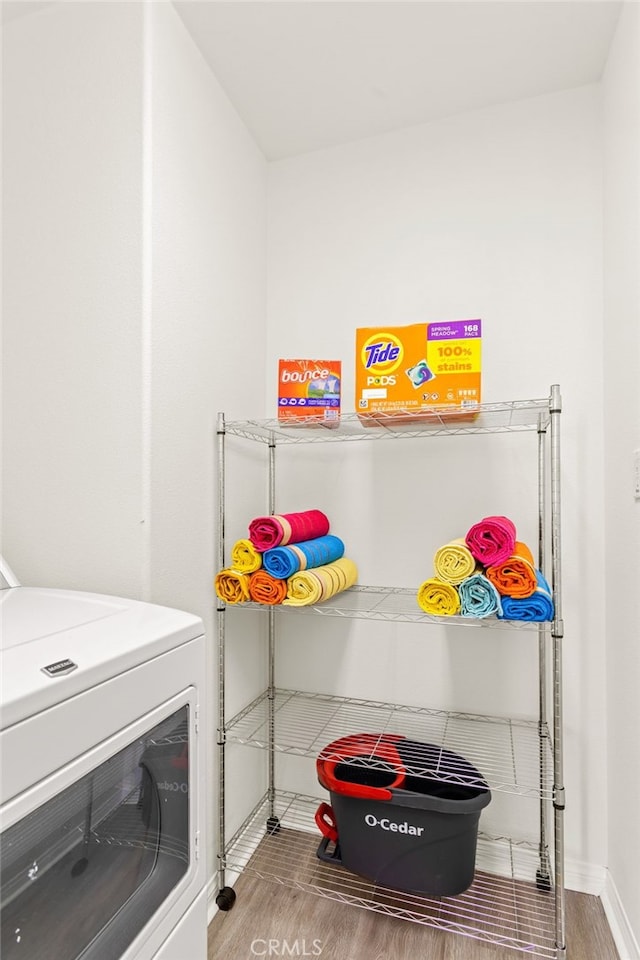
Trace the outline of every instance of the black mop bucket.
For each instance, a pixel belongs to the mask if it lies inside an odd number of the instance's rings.
[[[324,837],[317,851],[318,858],[330,863],[339,864],[376,883],[402,891],[437,896],[453,896],[461,893],[473,883],[478,825],[481,811],[491,801],[491,793],[481,774],[463,757],[434,745],[392,735],[360,734],[342,738],[328,745],[317,759],[318,780],[330,793],[331,805],[322,803],[316,814],[316,822]]]

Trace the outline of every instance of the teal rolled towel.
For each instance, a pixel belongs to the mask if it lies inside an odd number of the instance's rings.
[[[462,581],[458,587],[461,605],[461,616],[471,618],[484,618],[501,613],[504,602],[494,585],[482,574],[476,573]]]

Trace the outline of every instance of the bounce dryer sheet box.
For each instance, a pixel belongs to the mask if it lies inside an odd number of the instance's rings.
[[[364,424],[388,419],[397,413],[396,421],[409,422],[417,417],[422,420],[444,415],[467,420],[475,419],[474,409],[481,402],[481,319],[422,323],[399,327],[357,328],[356,333],[356,410]]]
[[[278,414],[279,423],[290,425],[312,426],[317,424],[324,426],[338,426],[340,418],[341,361],[331,360],[279,359]]]

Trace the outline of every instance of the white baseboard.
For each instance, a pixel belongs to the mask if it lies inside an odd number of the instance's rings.
[[[565,889],[600,897],[605,887],[607,874],[607,867],[578,860],[565,859]]]
[[[631,926],[613,879],[608,869],[604,866],[576,860],[566,859],[565,864],[565,889],[599,897],[603,905],[605,915],[621,960],[640,960],[640,947]],[[534,876],[537,865],[537,854],[532,850],[525,855],[520,853],[516,875],[518,879],[529,880]],[[509,875],[509,865],[498,858],[489,850],[489,855],[485,854],[482,866],[492,872],[502,875]]]
[[[602,904],[621,960],[640,960],[640,947],[631,926],[610,871],[606,870],[605,884],[601,897]]]
[[[216,903],[216,899],[218,891],[218,885],[217,874],[214,875],[207,884],[207,924],[210,924],[219,909]]]

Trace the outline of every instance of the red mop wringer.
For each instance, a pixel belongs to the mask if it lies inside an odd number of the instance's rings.
[[[433,744],[410,740],[400,735],[376,733],[359,733],[340,738],[324,748],[317,759],[318,782],[330,792],[330,803],[321,803],[314,818],[323,838],[317,851],[318,859],[342,866],[378,884],[402,891],[435,896],[455,896],[467,889],[474,879],[478,825],[481,812],[491,801],[491,791],[479,771],[466,758]]]

